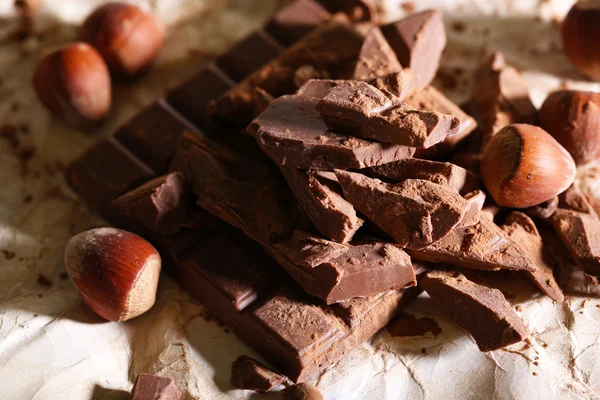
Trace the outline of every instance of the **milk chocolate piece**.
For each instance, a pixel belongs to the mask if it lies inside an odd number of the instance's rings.
[[[404,19],[382,26],[382,32],[395,52],[402,66],[411,70],[417,78],[418,88],[424,88],[431,83],[436,74],[439,67],[441,56],[446,44],[446,33],[441,13],[435,10],[429,10],[419,13],[410,15]]]
[[[400,100],[404,100],[409,94],[413,92],[415,82],[414,81],[414,77],[411,73],[404,71],[395,72],[383,75],[379,75],[374,78],[366,79],[365,81],[379,90],[385,93],[388,93],[399,98]],[[420,110],[427,110],[416,105],[409,103],[412,106]],[[437,111],[448,114],[450,113],[435,109],[431,109],[428,111]],[[461,126],[463,125],[462,116],[458,115],[461,120]]]
[[[544,247],[542,239],[533,221],[526,215],[520,212],[515,211],[510,214],[502,228],[514,242],[518,244],[527,254],[531,260],[535,262],[537,269],[536,271],[525,271],[526,276],[544,293],[555,301],[560,302],[564,301],[564,296],[555,279],[553,273],[553,266],[549,259],[550,255],[544,251]]]
[[[502,293],[498,290],[479,285],[469,280],[463,275],[457,272],[443,271],[433,271],[428,273],[420,280],[420,284],[436,303],[442,309],[447,313],[452,321],[472,335],[480,350],[485,352],[499,349],[521,341],[530,335],[529,330],[522,319],[515,312]]]
[[[378,14],[377,7],[374,0],[324,0],[322,2],[329,11],[333,13],[341,11],[345,13],[354,21],[369,21],[378,22]]]
[[[358,80],[362,80],[402,71],[402,67],[399,62],[396,56],[378,27],[373,27],[366,35],[363,44],[359,53],[354,72],[352,78]]]
[[[416,248],[424,247],[436,242],[448,235],[462,220],[467,208],[467,201],[450,188],[427,181],[418,179],[409,179],[397,184],[387,184],[377,179],[369,178],[361,174],[336,170],[336,174],[345,196],[354,206],[387,233],[393,237],[395,241],[403,247]]]
[[[482,209],[484,205],[486,198],[485,193],[481,190],[476,190],[466,194],[464,197],[468,204],[467,209],[463,218],[460,223],[460,227],[468,227],[473,226],[478,224]]]
[[[481,119],[482,139],[482,148],[483,150],[491,138],[499,129],[509,124],[520,123],[534,124],[537,118],[537,111],[530,98],[528,89],[518,71],[505,63],[504,55],[496,51],[476,72],[475,79],[477,83],[474,87],[473,96]]]
[[[142,373],[137,378],[133,388],[131,400],[178,400],[181,395],[172,378],[162,377],[150,374]]]
[[[299,383],[301,384],[294,385],[286,389],[284,393],[284,400],[323,400],[323,397],[319,390],[313,385],[308,383]]]
[[[557,195],[549,200],[534,206],[523,209],[522,211],[530,217],[540,219],[546,219],[552,216],[558,207],[559,201]]]
[[[502,269],[535,271],[536,267],[534,263],[520,247],[516,244],[495,224],[488,218],[484,217],[474,226],[456,228],[443,239],[424,248],[406,250],[414,259],[424,261],[436,263],[441,262],[468,268],[493,271]]]
[[[121,196],[113,201],[113,205],[119,209],[125,214],[131,216],[152,231],[167,235],[176,233],[189,222],[194,211],[193,200],[191,195],[186,186],[185,177],[179,173],[172,173],[154,179]]]
[[[322,24],[329,19],[330,13],[321,5],[316,0],[297,0],[290,3],[276,12],[274,16],[269,20],[265,27],[265,31],[272,35],[275,39],[284,45],[288,46],[295,42]]]
[[[334,88],[315,106],[323,118],[326,125],[334,131],[348,133],[370,139],[406,146],[422,148],[428,148],[442,141],[448,136],[457,132],[460,122],[459,118],[429,111],[419,111],[397,99],[391,100],[382,92],[373,86],[365,82],[348,81]]]
[[[236,389],[251,390],[261,392],[266,392],[271,390],[275,387],[285,382],[285,377],[271,370],[256,360],[245,355],[241,355],[236,359],[232,365],[231,376],[231,383]]]
[[[339,133],[329,131],[314,108],[319,99],[312,97],[304,97],[296,95],[288,95],[276,99],[266,111],[254,120],[248,128],[248,132],[255,136],[260,146],[278,165],[306,169],[329,170],[334,169],[363,168],[369,166],[378,165],[397,160],[411,157],[415,150],[411,147],[375,142]]]
[[[318,230],[325,236],[332,240],[342,243],[347,243],[351,240],[355,233],[362,225],[364,221],[357,216],[353,205],[342,197],[339,185],[321,178],[313,171],[306,172],[295,168],[282,167],[282,172],[296,198]]]

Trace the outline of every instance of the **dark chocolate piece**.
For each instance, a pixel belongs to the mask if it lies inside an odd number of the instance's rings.
[[[314,385],[307,383],[299,383],[301,384],[294,385],[286,389],[284,393],[284,400],[323,400],[323,397],[321,393]]]
[[[544,219],[551,217],[558,207],[559,201],[557,195],[551,199],[535,206],[529,207],[521,210],[531,218]]]
[[[329,19],[330,13],[321,5],[316,0],[294,0],[286,6],[277,11],[275,15],[269,20],[265,26],[265,30],[270,34],[278,41],[284,45],[289,46],[315,29]]]
[[[560,302],[564,301],[564,296],[555,279],[553,273],[553,265],[547,261],[550,254],[544,253],[544,246],[540,235],[534,222],[526,215],[520,212],[515,211],[510,214],[502,228],[519,247],[525,251],[531,260],[535,262],[537,269],[536,271],[525,271],[526,276],[530,279],[532,283],[548,296],[555,301]]]
[[[231,383],[236,389],[251,390],[261,392],[266,392],[285,382],[285,377],[271,370],[256,360],[245,355],[241,355],[232,363],[231,378]]]
[[[479,285],[469,280],[463,275],[457,272],[443,271],[433,271],[428,273],[420,280],[420,284],[437,304],[442,309],[447,313],[452,321],[472,335],[481,351],[487,352],[499,349],[521,341],[530,335],[529,330],[523,321],[515,312],[502,293],[498,290]]]
[[[366,35],[360,51],[358,57],[352,78],[358,80],[362,80],[398,72],[402,71],[402,67],[399,62],[394,52],[389,45],[381,31],[378,27],[373,27]]]
[[[347,243],[351,240],[355,233],[362,225],[364,221],[357,216],[353,205],[342,197],[339,185],[321,178],[313,171],[306,172],[295,168],[282,167],[282,172],[296,198],[318,230],[325,236],[332,240],[342,243]]]
[[[389,184],[357,173],[341,171],[335,171],[345,196],[354,206],[387,233],[393,237],[395,241],[403,247],[420,248],[436,242],[448,235],[461,221],[465,215],[467,204],[466,200],[450,188],[427,181],[418,179],[409,179],[397,184]]]
[[[267,110],[253,121],[248,130],[257,140],[263,151],[274,159],[278,165],[307,169],[329,170],[334,169],[363,168],[368,166],[377,165],[413,156],[414,149],[409,147],[375,142],[329,131],[314,108],[319,99],[312,97],[303,97],[296,95],[288,95],[276,99]]]
[[[429,85],[435,76],[439,67],[441,56],[446,44],[446,33],[441,14],[438,10],[429,10],[419,13],[410,15],[405,18],[381,27],[383,33],[396,54],[402,66],[410,69],[417,79],[417,87],[422,89]]]
[[[133,388],[131,400],[178,400],[181,395],[172,378],[158,376],[150,374],[142,373],[137,378]]]

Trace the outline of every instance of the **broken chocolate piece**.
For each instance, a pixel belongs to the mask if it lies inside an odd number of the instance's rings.
[[[481,212],[486,199],[486,196],[484,192],[480,190],[476,190],[463,196],[468,203],[467,209],[463,218],[460,224],[460,227],[469,227],[478,224]]]
[[[278,165],[306,169],[329,170],[334,169],[363,168],[368,166],[377,165],[413,156],[414,149],[410,147],[375,142],[329,131],[314,108],[319,99],[312,97],[303,97],[296,95],[288,95],[276,99],[266,111],[254,120],[248,128],[248,132],[255,136],[263,151],[273,158]]]
[[[378,27],[373,27],[366,35],[358,57],[352,78],[358,80],[362,80],[402,71],[402,67],[398,61],[396,56]]]
[[[414,83],[413,75],[404,71],[401,71],[393,73],[380,75],[375,78],[367,79],[365,81],[379,90],[397,97],[402,100],[412,92]],[[425,110],[410,103],[409,104],[420,110]],[[428,111],[435,111],[442,112],[441,110],[432,109]]]
[[[410,15],[404,19],[382,26],[382,31],[403,67],[408,68],[417,78],[418,88],[424,88],[430,84],[435,76],[439,67],[441,56],[446,44],[446,33],[441,14],[438,10],[428,10],[423,12]]]
[[[272,35],[276,40],[285,45],[289,46],[309,33],[322,24],[330,18],[330,13],[320,4],[316,1],[312,0],[297,0],[290,3],[276,12],[274,16],[269,20],[265,26],[265,31]]]
[[[530,217],[540,219],[546,219],[550,217],[556,210],[558,206],[559,201],[557,195],[549,200],[534,206],[523,209],[522,211]]]
[[[564,298],[563,294],[556,281],[553,274],[553,264],[547,261],[550,256],[547,252],[544,252],[544,246],[540,235],[534,222],[526,215],[520,212],[515,211],[510,214],[502,228],[519,247],[525,251],[531,260],[535,262],[537,269],[536,271],[525,271],[526,276],[544,293],[555,301],[562,302]]]
[[[314,385],[307,383],[299,383],[301,384],[294,385],[286,389],[284,393],[284,400],[323,400],[323,397],[321,393]]]
[[[428,273],[420,280],[420,284],[437,304],[442,309],[447,313],[452,321],[472,335],[480,350],[485,352],[499,349],[523,340],[530,335],[529,330],[523,321],[515,312],[502,293],[498,290],[479,285],[469,280],[463,275],[457,272],[443,271],[433,271]]]
[[[231,376],[231,383],[236,389],[251,390],[261,392],[266,392],[271,390],[275,387],[285,382],[285,378],[281,375],[273,371],[254,359],[245,355],[241,355],[236,359],[232,365]]]
[[[330,129],[384,142],[394,143],[399,145],[422,148],[428,148],[442,141],[448,136],[457,132],[460,122],[459,118],[430,111],[419,111],[397,99],[390,99],[382,92],[373,86],[365,82],[348,81],[333,88],[315,107],[322,117],[324,122]]]
[[[388,331],[392,337],[424,336],[429,333],[436,337],[442,332],[442,330],[434,319],[427,317],[418,318],[410,314],[405,313],[401,313],[393,320],[392,320],[388,326]]]
[[[427,181],[418,179],[409,179],[397,184],[390,184],[356,173],[336,170],[336,174],[345,196],[355,207],[391,236],[403,247],[416,248],[424,247],[436,242],[448,235],[460,222],[464,218],[467,207],[467,201],[456,192],[450,188]]]
[[[282,172],[296,198],[318,230],[325,236],[332,240],[342,243],[347,243],[351,240],[355,233],[362,225],[364,221],[357,216],[353,205],[342,197],[340,187],[333,182],[320,178],[314,170],[306,172],[295,168],[281,167]]]
[[[150,374],[143,373],[138,375],[132,391],[132,395],[131,400],[178,400],[181,395],[172,378],[162,377]]]

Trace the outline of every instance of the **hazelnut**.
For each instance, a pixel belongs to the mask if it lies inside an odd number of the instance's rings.
[[[568,13],[562,25],[562,35],[564,52],[577,69],[594,80],[600,81],[600,48],[597,43],[600,41],[600,0],[579,0],[571,9]]]
[[[152,14],[143,10],[139,7],[131,4],[121,3],[108,3],[95,10],[84,22],[80,32],[80,39],[89,43],[97,49],[104,58],[111,72],[122,78],[132,78],[146,70],[157,56],[164,43],[164,30],[158,19]]]
[[[515,124],[504,127],[494,135],[486,147],[481,162],[481,171],[482,179],[488,191],[497,204],[503,207],[518,208],[524,208],[536,205],[546,201],[567,189],[572,183],[575,177],[576,167],[572,157],[554,138],[541,128],[525,124]]]
[[[284,392],[283,400],[323,400],[323,397],[321,393],[314,385],[307,383],[301,383],[288,387]]]
[[[84,43],[77,43],[51,50],[43,54],[37,64],[33,78],[33,85],[39,99],[55,116],[69,124],[76,126],[88,126],[96,124],[102,120],[108,112],[111,104],[111,87],[110,76],[105,62],[94,48]]]
[[[564,90],[550,94],[543,104],[540,110],[540,126],[553,136],[572,156],[577,165],[581,165],[598,158],[600,154],[600,93],[571,90]]]
[[[140,315],[152,307],[155,301],[158,282],[161,266],[161,258],[156,249],[147,241],[139,236],[129,232],[109,227],[87,230],[71,238],[65,250],[65,263],[67,271],[74,285],[90,308],[100,316],[111,321],[125,321]]]

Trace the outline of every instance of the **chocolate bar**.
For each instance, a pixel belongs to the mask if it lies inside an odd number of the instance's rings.
[[[232,365],[231,376],[231,383],[235,388],[260,392],[266,392],[285,382],[285,377],[269,369],[261,363],[250,357],[243,355],[237,358]]]
[[[177,387],[176,387],[172,378],[162,377],[149,374],[139,374],[133,387],[131,400],[177,400],[180,398],[181,394]]]

